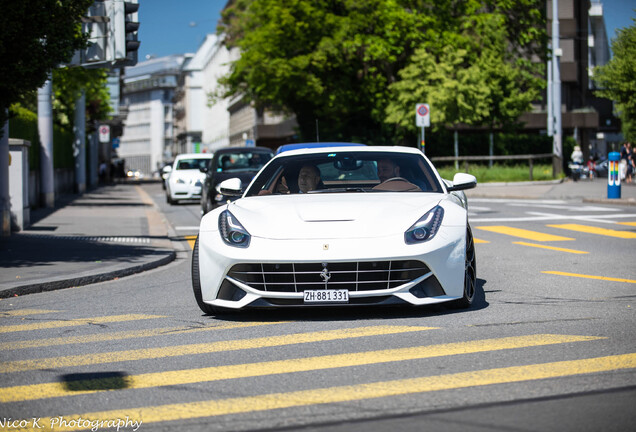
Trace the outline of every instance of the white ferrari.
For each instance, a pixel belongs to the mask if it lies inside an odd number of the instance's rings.
[[[244,308],[263,308],[405,304],[416,306],[447,302],[459,307],[469,307],[475,298],[476,284],[476,261],[474,243],[468,220],[466,197],[462,191],[476,186],[476,177],[463,173],[456,174],[452,182],[443,180],[429,160],[418,149],[402,147],[352,147],[305,148],[281,153],[263,168],[244,190],[239,179],[228,179],[217,186],[221,194],[241,197],[210,212],[202,218],[192,258],[192,280],[195,299],[203,312],[213,314]]]

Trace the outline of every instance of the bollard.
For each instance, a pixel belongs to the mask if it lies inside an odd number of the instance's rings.
[[[621,188],[620,165],[620,153],[616,152],[610,152],[608,156],[608,184],[607,195],[608,199],[621,199]]]

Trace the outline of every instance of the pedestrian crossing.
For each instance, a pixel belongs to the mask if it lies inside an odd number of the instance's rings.
[[[25,309],[0,313],[0,328],[22,326],[12,322],[26,316],[38,316],[41,327],[21,327],[20,331],[5,332],[20,340],[4,341],[0,349],[0,399],[5,425],[0,422],[1,430],[91,430],[95,424],[106,425],[110,422],[129,421],[128,431],[133,429],[133,423],[147,427],[157,423],[266,413],[281,409],[345,404],[433,392],[632,370],[636,370],[636,353],[625,352],[608,355],[602,344],[609,339],[601,335],[538,333],[470,338],[466,340],[432,343],[432,336],[448,332],[446,328],[411,324],[387,325],[340,324],[337,328],[308,331],[292,321],[253,322],[216,322],[193,329],[214,336],[215,341],[174,344],[174,326],[163,326],[175,318],[155,315],[121,315],[72,318],[69,312]],[[123,407],[117,402],[145,390],[158,391],[183,390],[189,386],[201,386],[208,390],[179,402],[144,399],[155,402]],[[87,332],[86,322],[142,323],[146,320],[156,324],[155,332],[144,334],[142,330],[108,331],[110,337]],[[484,361],[471,361],[474,370],[453,370],[451,361],[442,371],[431,367],[432,360],[484,355]],[[376,378],[373,371],[382,366],[397,371],[396,364],[413,364],[409,375]],[[558,349],[557,361],[523,361],[533,349]],[[248,380],[267,379],[277,376],[280,382],[293,382],[295,387],[287,389],[251,386]],[[65,355],[34,359],[31,348],[60,345]],[[346,376],[347,380],[292,380],[307,373]],[[116,342],[137,337],[145,348],[116,350]],[[267,328],[266,336],[237,338],[235,330]],[[212,353],[223,355],[202,357],[204,366],[175,367],[193,356]],[[505,352],[525,354],[504,357],[513,363],[483,368],[494,356],[501,357]],[[69,328],[57,326],[62,320],[79,324],[71,328],[87,334],[65,338],[62,334]],[[400,341],[400,345],[373,349],[370,342],[382,338]],[[236,352],[243,361],[226,365],[223,356]],[[231,393],[218,390],[214,383],[233,384]],[[329,346],[337,352],[316,354]],[[283,351],[271,359],[272,348]],[[20,420],[7,427],[7,418]],[[99,410],[70,408],[99,406]],[[563,353],[574,353],[574,358],[563,358]],[[99,352],[82,353],[88,347]],[[586,352],[584,358],[576,358],[579,352]],[[47,379],[51,375],[68,379]],[[304,352],[300,346],[313,348]],[[159,361],[146,364],[150,358]]]
[[[615,224],[620,227],[615,229],[584,224],[545,224],[545,231],[533,230],[505,225],[474,225],[473,228],[478,233],[475,233],[475,243],[490,243],[494,240],[488,240],[481,238],[479,232],[486,232],[498,234],[519,239],[543,243],[548,242],[567,242],[577,240],[574,237],[555,234],[554,231],[566,231],[571,235],[579,234],[584,235],[591,234],[596,236],[600,236],[623,239],[636,239],[636,233],[632,230],[619,228],[627,226],[636,226],[636,222],[619,222]],[[525,246],[578,254],[585,254],[589,252],[566,248],[552,247],[517,240],[514,244]]]

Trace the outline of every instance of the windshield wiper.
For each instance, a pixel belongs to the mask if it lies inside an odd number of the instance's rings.
[[[319,193],[335,193],[358,192],[369,192],[369,190],[359,187],[347,187],[343,188],[333,188],[319,189],[306,192],[310,194]]]

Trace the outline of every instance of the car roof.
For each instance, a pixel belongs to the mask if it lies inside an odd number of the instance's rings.
[[[236,147],[226,147],[220,148],[215,151],[215,154],[234,153],[242,153],[257,152],[268,153],[273,154],[273,150],[269,148],[257,146],[253,147],[240,147],[234,146]]]
[[[396,146],[371,146],[362,145],[358,146],[340,146],[324,147],[302,148],[295,150],[286,151],[277,155],[277,158],[298,155],[308,155],[329,152],[341,153],[346,152],[386,152],[400,154],[405,154],[403,153],[424,155],[420,150],[412,147]]]
[[[281,145],[276,151],[276,155],[277,154],[288,151],[307,148],[314,148],[337,147],[360,146],[365,146],[365,144],[358,143],[342,142],[310,142],[308,143],[297,143]]]

